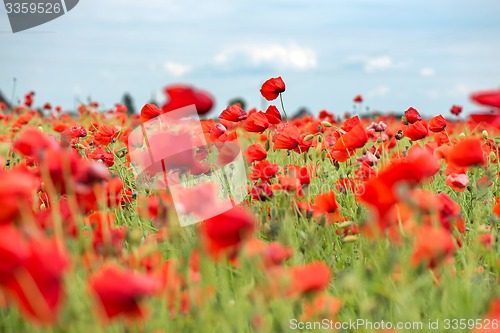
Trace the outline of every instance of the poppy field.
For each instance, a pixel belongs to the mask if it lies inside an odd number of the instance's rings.
[[[479,93],[470,97],[484,107],[484,113],[465,115],[457,104],[426,119],[420,111],[406,104],[404,116],[366,112],[361,94],[352,99],[355,107],[348,115],[323,110],[316,116],[293,118],[286,111],[286,83],[280,76],[266,81],[259,92],[270,104],[266,110],[244,109],[238,103],[213,112],[214,119],[202,115],[213,107],[208,93],[177,87],[170,88],[170,101],[162,107],[147,103],[137,115],[128,115],[124,104],[103,110],[96,101],[80,105],[75,116],[47,103],[36,109],[36,93],[27,93],[22,104],[9,109],[0,103],[0,332],[279,332],[302,331],[361,332],[500,332],[500,251],[498,222],[500,218],[500,92]],[[193,103],[201,116],[202,137],[218,151],[217,165],[224,166],[241,151],[245,164],[245,196],[242,202],[230,202],[232,207],[191,226],[180,227],[179,214],[199,216],[220,204],[216,184],[204,183],[193,188],[175,203],[166,183],[156,189],[141,186],[132,166],[131,148],[146,150],[128,142],[132,132],[163,115]],[[210,153],[199,147],[183,155],[183,168],[172,162],[162,171],[180,178],[211,174]],[[239,150],[226,150],[227,142]]]

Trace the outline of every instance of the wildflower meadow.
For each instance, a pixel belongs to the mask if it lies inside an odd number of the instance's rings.
[[[131,115],[121,103],[108,110],[93,101],[81,104],[72,116],[51,103],[40,104],[35,91],[27,93],[19,106],[0,105],[0,332],[285,332],[298,331],[361,332],[500,332],[500,251],[498,222],[500,218],[500,91],[474,93],[470,98],[483,106],[484,112],[464,116],[458,104],[427,117],[410,105],[403,105],[404,115],[376,114],[366,110],[363,95],[353,97],[353,110],[344,115],[323,110],[316,116],[293,117],[286,112],[287,89],[286,78],[274,77],[263,83],[259,93],[271,104],[265,111],[234,104],[207,116],[214,104],[208,92],[181,85],[166,88],[170,99],[165,105],[145,104],[140,113]],[[172,125],[162,117],[190,105],[200,119],[188,132],[183,126],[172,132],[146,136],[155,125],[162,129]],[[152,158],[183,146],[170,157]],[[243,195],[235,199],[236,185]]]

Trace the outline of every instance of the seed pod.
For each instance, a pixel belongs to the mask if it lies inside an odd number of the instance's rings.
[[[311,134],[309,134],[304,137],[304,141],[310,141],[314,139],[315,135]]]
[[[343,238],[344,243],[351,243],[356,242],[358,238],[356,236],[352,235],[349,235]]]

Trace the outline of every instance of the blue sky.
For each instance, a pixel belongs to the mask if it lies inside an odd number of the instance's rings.
[[[11,34],[5,8],[0,7],[0,89],[8,96],[12,95],[12,77],[17,77],[17,97],[29,90],[37,91],[35,103],[40,104],[49,101],[69,109],[74,108],[76,101],[91,98],[110,108],[120,100],[124,92],[131,92],[138,108],[150,100],[152,95],[161,96],[162,87],[170,83],[189,83],[208,90],[215,95],[218,103],[212,115],[218,114],[232,97],[244,97],[250,105],[260,107],[264,105],[259,93],[260,86],[266,78],[281,75],[286,82],[285,105],[290,114],[303,105],[315,113],[324,108],[339,114],[352,108],[352,98],[360,93],[371,108],[381,110],[403,110],[412,105],[428,116],[439,113],[447,114],[451,104],[463,104],[467,112],[479,109],[468,102],[468,94],[474,90],[500,87],[500,2],[496,0],[465,1],[461,0],[380,1],[362,0],[337,1],[333,0],[222,0],[216,1],[172,0],[80,0],[79,5],[63,17],[26,32]]]

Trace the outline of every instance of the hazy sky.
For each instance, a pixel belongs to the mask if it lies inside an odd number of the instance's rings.
[[[468,93],[475,90],[500,87],[500,0],[422,0],[416,1],[382,0],[307,0],[218,0],[80,0],[79,5],[63,17],[26,32],[11,34],[4,6],[0,6],[0,88],[7,97],[12,94],[12,78],[17,77],[17,97],[29,90],[36,90],[35,105],[48,101],[73,109],[77,99],[84,100],[89,96],[108,107],[119,101],[126,90],[132,94],[137,108],[148,102],[153,94],[159,95],[166,84],[179,82],[193,84],[214,93],[218,103],[214,115],[219,113],[231,98],[241,95],[250,105],[261,106],[260,86],[266,78],[281,75],[287,84],[284,100],[289,113],[304,105],[316,113],[323,108],[340,114],[352,108],[352,97],[361,93],[370,107],[381,110],[403,110],[412,105],[425,114],[447,113],[451,104],[463,104],[468,112],[478,108],[468,102]]]

